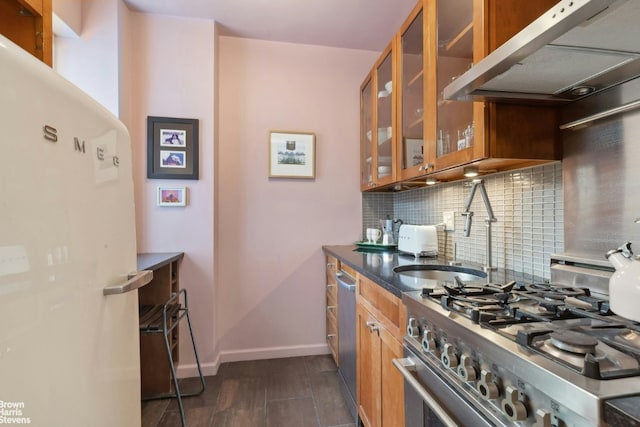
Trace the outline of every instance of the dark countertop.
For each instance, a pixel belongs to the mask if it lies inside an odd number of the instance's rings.
[[[604,403],[604,421],[609,425],[613,427],[636,427],[640,426],[640,395],[624,397],[609,400]]]
[[[474,263],[463,263],[459,266],[453,267],[448,266],[446,259],[439,257],[425,257],[417,259],[411,255],[399,254],[396,250],[390,251],[367,250],[351,245],[342,245],[338,246],[323,246],[324,253],[334,256],[366,277],[372,280],[396,296],[401,297],[402,292],[435,286],[438,281],[432,280],[419,279],[398,274],[392,270],[396,267],[402,265],[413,265],[418,264],[443,265],[443,269],[449,269],[466,272],[482,270],[482,266]],[[490,273],[490,282],[499,284],[503,284],[513,280],[520,283],[540,283],[544,280],[538,277],[503,269],[499,269]],[[481,282],[487,282],[487,279],[480,279]],[[428,286],[420,286],[423,282]]]
[[[174,261],[179,260],[183,258],[184,254],[183,252],[176,252],[172,253],[141,253],[137,254],[137,267],[138,271],[147,270],[155,270]]]

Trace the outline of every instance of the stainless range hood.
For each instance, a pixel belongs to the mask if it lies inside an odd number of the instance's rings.
[[[489,101],[562,104],[576,100],[640,76],[640,0],[563,0],[447,86],[444,90],[444,98],[471,101]]]

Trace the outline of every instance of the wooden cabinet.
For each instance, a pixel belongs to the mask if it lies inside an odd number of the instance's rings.
[[[368,279],[359,275],[358,280],[357,307],[357,392],[358,412],[365,427],[391,427],[404,425],[404,382],[402,376],[393,366],[392,359],[402,357],[402,338],[406,317],[406,310],[401,300]]]
[[[0,33],[48,65],[52,67],[52,0],[0,0]]]
[[[506,41],[553,5],[556,0],[544,0],[523,6],[518,2],[507,2],[496,0],[425,0],[425,16],[430,17],[427,26],[427,42],[429,46],[426,67],[436,72],[429,73],[425,103],[430,119],[424,124],[430,159],[434,165],[434,177],[443,180],[461,178],[464,166],[474,165],[482,171],[504,170],[532,165],[560,159],[561,155],[556,112],[554,108],[474,102],[451,101],[443,99],[442,94],[444,87]]]
[[[184,253],[149,253],[145,254],[138,254],[138,270],[153,270],[153,278],[151,282],[139,289],[140,329],[141,392],[143,397],[169,393],[172,389],[172,378],[162,328],[162,306],[175,294],[179,291],[179,262],[184,257]],[[179,360],[179,328],[175,327],[172,331],[169,339],[173,361],[176,365]],[[170,327],[176,320],[176,316],[172,315],[167,319]]]
[[[392,157],[394,164],[390,180],[375,179],[378,165],[372,163],[370,171],[374,182],[361,187],[363,191],[370,190],[391,189],[401,182],[404,188],[411,188],[411,184],[423,184],[426,176],[445,182],[463,178],[464,166],[474,166],[484,173],[536,165],[561,158],[556,109],[552,107],[453,101],[445,100],[442,95],[444,87],[551,7],[557,0],[545,0],[524,4],[520,2],[493,0],[421,0],[416,6],[396,35],[391,57],[396,63],[392,66],[394,80],[392,101],[395,111],[396,120],[392,121],[395,134],[392,142],[395,147]],[[365,88],[369,97],[377,96],[376,75],[381,73],[375,66],[361,89]],[[381,111],[373,109],[370,129],[362,126],[363,132],[377,133],[384,124],[376,116]],[[366,133],[361,137],[363,142],[368,141]],[[372,151],[379,147],[373,143]],[[370,158],[376,159],[375,151]],[[363,164],[368,157],[363,156]]]
[[[361,86],[361,189],[366,190],[384,186],[393,183],[396,178],[395,162],[396,144],[396,137],[395,133],[396,125],[395,64],[395,42],[391,42],[384,51]]]
[[[338,302],[337,289],[336,274],[339,268],[339,262],[335,257],[327,255],[326,258],[326,341],[332,356],[336,364],[339,365],[338,350]]]
[[[426,32],[425,26],[426,22],[421,1],[419,2],[401,28],[397,37],[397,47],[398,57],[397,72],[398,76],[397,80],[398,116],[397,125],[399,134],[398,139],[398,147],[396,158],[396,167],[398,171],[398,180],[401,181],[424,174],[432,170],[433,166],[424,145],[425,141],[425,117],[430,117],[428,112],[425,112],[425,80],[429,77],[425,75],[426,62],[424,52]]]

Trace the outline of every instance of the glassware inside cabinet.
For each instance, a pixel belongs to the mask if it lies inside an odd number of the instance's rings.
[[[402,136],[401,140],[402,148],[401,168],[404,170],[424,163],[424,89],[423,26],[423,12],[421,11],[414,19],[402,35],[401,40],[401,83],[402,89],[400,93],[401,99],[401,124]]]
[[[361,130],[360,134],[361,142],[361,186],[364,188],[370,185],[373,181],[373,154],[372,150],[373,124],[372,81],[370,78],[361,90]]]
[[[393,104],[392,57],[391,51],[380,64],[377,70],[377,133],[376,160],[375,172],[378,180],[392,175],[393,151]]]
[[[469,69],[473,63],[473,0],[438,0],[437,5],[437,72],[438,105],[437,116],[436,157],[440,157],[473,146],[474,140],[473,102],[465,102],[444,100],[442,92],[445,86]]]

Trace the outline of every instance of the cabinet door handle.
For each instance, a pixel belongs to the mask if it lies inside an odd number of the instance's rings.
[[[327,339],[334,339],[336,336],[336,334],[328,334],[327,337]]]
[[[367,321],[365,325],[369,328],[370,332],[377,332],[379,331],[379,327],[376,323],[371,321]]]
[[[336,309],[336,306],[327,306],[327,311],[334,310]]]

